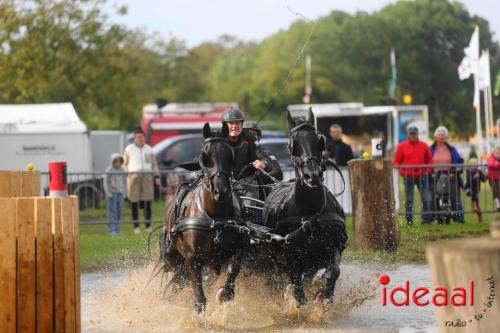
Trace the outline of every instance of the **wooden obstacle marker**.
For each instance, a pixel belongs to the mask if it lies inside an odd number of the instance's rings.
[[[349,162],[349,174],[351,187],[353,219],[353,231],[354,245],[358,248],[364,250],[382,250],[393,251],[397,249],[399,245],[400,238],[395,207],[395,201],[393,188],[392,165],[390,161],[378,159],[374,160],[367,159],[365,160],[353,160]]]
[[[491,236],[481,238],[452,240],[429,245],[426,250],[427,259],[431,270],[433,287],[443,287],[450,291],[457,287],[470,285],[471,280],[474,285],[474,305],[457,306],[450,304],[444,306],[434,307],[440,332],[483,332],[487,333],[494,332],[499,332],[500,306],[500,216],[491,223]]]
[[[0,305],[0,332],[60,332],[67,333],[81,331],[80,309],[79,231],[78,200],[76,196],[56,198],[33,196],[39,194],[40,188],[39,172],[0,172],[0,290],[2,294]]]

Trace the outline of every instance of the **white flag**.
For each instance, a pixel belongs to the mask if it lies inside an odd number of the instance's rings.
[[[458,68],[458,72],[460,80],[468,79],[471,75],[475,75],[477,71],[477,67],[479,59],[479,30],[477,26],[476,26],[470,41],[469,46],[464,49],[465,55]]]
[[[487,51],[483,51],[479,61],[479,70],[478,81],[479,89],[481,90],[485,90],[485,88],[489,87],[491,83],[490,69],[489,52]]]

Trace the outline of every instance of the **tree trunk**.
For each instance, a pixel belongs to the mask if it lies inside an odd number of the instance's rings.
[[[398,248],[400,239],[395,208],[395,202],[393,186],[392,167],[391,162],[387,160],[354,160],[349,163],[349,172],[352,197],[353,219],[353,233],[354,243],[357,248],[364,250],[374,249],[379,250],[393,251]]]
[[[461,239],[429,245],[426,250],[427,258],[431,271],[433,287],[443,286],[448,290],[448,306],[435,306],[435,311],[440,332],[498,332],[498,318],[500,318],[500,295],[498,291],[498,284],[500,280],[500,221],[498,217],[491,225],[491,237],[471,239]],[[465,306],[458,306],[451,304],[450,298],[453,294],[453,288],[462,287],[466,288],[467,302]],[[470,303],[471,291],[470,282],[474,282],[473,304]]]

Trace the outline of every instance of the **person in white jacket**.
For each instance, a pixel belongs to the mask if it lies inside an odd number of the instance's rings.
[[[138,127],[134,133],[135,142],[127,146],[123,155],[124,159],[124,165],[128,172],[127,181],[127,196],[131,204],[132,215],[132,219],[134,226],[134,234],[140,234],[139,217],[139,208],[143,208],[145,221],[146,230],[149,234],[152,231],[151,222],[152,213],[151,206],[154,196],[153,178],[157,186],[160,186],[160,181],[156,159],[153,151],[151,147],[145,143],[145,134],[142,128]]]

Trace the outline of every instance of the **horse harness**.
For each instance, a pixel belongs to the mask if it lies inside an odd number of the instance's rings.
[[[316,162],[320,167],[322,172],[326,170],[326,167],[322,159],[321,160],[314,156],[307,156],[298,162],[296,161],[300,158],[294,154],[294,140],[296,136],[301,130],[306,128],[311,129],[319,136],[320,135],[312,124],[305,122],[296,126],[290,130],[290,139],[288,144],[288,148],[289,152],[293,158],[294,167],[299,173],[302,179],[304,172],[303,170],[305,165],[312,161]]]

